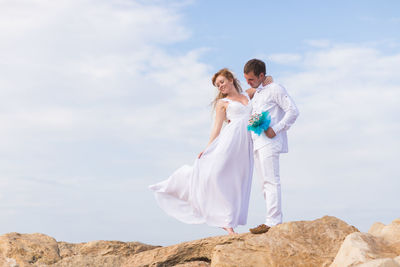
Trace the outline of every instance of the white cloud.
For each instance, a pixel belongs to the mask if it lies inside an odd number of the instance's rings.
[[[269,56],[269,59],[274,62],[281,64],[292,64],[300,62],[302,59],[301,55],[297,54],[274,54]]]
[[[363,17],[358,17],[358,20],[368,23],[373,24],[381,23],[384,22],[384,23],[397,24],[400,22],[400,17],[388,16],[381,18],[369,16],[361,16]]]
[[[58,131],[57,136],[61,136],[64,130],[67,136],[75,136],[78,140],[97,131],[109,131],[118,124],[119,130],[125,132],[125,137],[136,140],[140,137],[132,135],[129,120],[142,127],[136,131],[155,132],[154,124],[157,124],[157,130],[163,132],[173,128],[156,122],[168,116],[180,116],[180,111],[174,110],[194,105],[197,111],[202,107],[212,93],[209,81],[208,67],[197,60],[201,50],[172,55],[159,45],[182,41],[189,36],[188,30],[182,26],[180,14],[174,9],[177,5],[164,6],[157,0],[154,5],[136,1],[60,1],[56,3],[51,1],[18,2],[2,1],[0,23],[5,29],[0,35],[2,52],[0,56],[3,60],[0,66],[3,76],[0,82],[4,85],[1,90],[4,122],[5,127],[2,140],[16,138],[15,132],[25,128],[25,134],[19,138],[26,138],[26,132],[39,130],[46,132],[54,128]],[[149,122],[145,114],[153,114],[156,121]],[[10,141],[3,141],[5,146]]]
[[[400,22],[400,17],[392,17],[389,19],[391,21],[389,22],[398,23]]]
[[[318,48],[326,48],[330,46],[331,45],[331,41],[326,39],[319,39],[315,40],[305,40],[305,43],[310,46]]]

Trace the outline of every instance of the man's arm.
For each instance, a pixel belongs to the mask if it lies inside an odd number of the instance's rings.
[[[285,88],[278,86],[276,89],[274,97],[276,102],[282,109],[285,113],[284,117],[277,123],[270,127],[276,135],[277,134],[282,131],[287,130],[291,127],[291,126],[296,120],[299,115],[299,112],[294,102],[290,96],[288,94]]]

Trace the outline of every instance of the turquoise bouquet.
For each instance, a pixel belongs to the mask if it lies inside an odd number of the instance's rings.
[[[263,131],[267,130],[270,125],[271,119],[268,111],[265,111],[260,114],[254,114],[250,117],[248,126],[247,127],[247,128],[249,131],[253,131],[255,134],[260,135]]]

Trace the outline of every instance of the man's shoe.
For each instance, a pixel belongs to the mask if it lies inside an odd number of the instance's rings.
[[[249,229],[251,233],[256,234],[260,234],[268,232],[268,231],[270,228],[270,227],[264,224],[262,224],[254,228]]]

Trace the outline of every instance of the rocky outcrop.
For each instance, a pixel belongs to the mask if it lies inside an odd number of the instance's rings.
[[[3,262],[3,266],[27,266],[50,265],[61,260],[57,241],[53,238],[43,234],[28,234],[11,233],[0,236],[0,262]]]
[[[397,219],[391,222],[391,224],[385,225],[381,223],[376,223],[372,225],[368,233],[369,233],[374,236],[377,237],[383,238],[387,244],[391,246],[396,252],[399,256],[400,254],[400,218]]]
[[[121,266],[124,260],[128,257],[146,250],[157,248],[159,246],[152,246],[136,242],[102,241],[96,241],[78,244],[72,244],[64,242],[57,242],[54,238],[41,234],[26,234],[10,233],[0,236],[0,266],[9,267],[40,266],[42,267],[47,266],[68,267],[72,266],[76,267],[81,266]]]
[[[395,259],[389,258],[377,259],[369,261],[365,263],[357,265],[357,267],[399,267],[400,265],[400,257],[393,258]]]
[[[92,242],[77,244],[72,244],[61,242],[59,244],[61,260],[50,266],[59,267],[82,266],[121,266],[126,258],[140,252],[156,248],[156,246],[152,246],[137,242],[104,241],[92,241]]]
[[[347,235],[359,230],[334,217],[326,216],[322,218],[314,221],[302,221],[285,223],[270,229],[267,233],[259,235],[246,234],[242,234],[231,237],[225,236],[209,238],[151,250],[135,255],[127,259],[123,266],[173,266],[179,263],[201,260],[215,267],[243,266],[328,266],[333,260],[341,244]]]
[[[64,242],[58,242],[60,256],[63,258],[79,255],[86,256],[118,256],[127,257],[138,253],[144,251],[156,248],[161,246],[154,246],[148,245],[138,242],[131,242],[109,241],[92,241],[92,242],[77,244],[72,244]]]
[[[400,267],[400,241],[400,219],[398,219],[386,226],[381,223],[375,223],[370,229],[368,233],[353,233],[346,237],[331,267],[354,266],[380,266],[385,267],[395,266]]]
[[[225,266],[328,266],[332,262],[342,242],[347,235],[359,230],[334,217],[327,216],[314,221],[302,221],[285,223],[272,228],[265,235],[254,236],[250,236],[241,241],[225,245],[219,245],[214,249],[212,259],[212,266],[220,267]]]
[[[357,229],[334,217],[326,216],[313,221],[305,221],[289,222],[271,228],[269,232],[259,235],[253,235],[248,233],[231,236],[222,236],[212,237],[165,247],[157,247],[135,242],[99,241],[77,244],[58,242],[52,238],[42,234],[21,234],[13,233],[0,236],[0,266],[11,266],[15,267],[30,266],[55,266],[59,267],[78,266],[163,266],[200,267],[213,266],[217,267],[240,266],[329,266],[334,259],[342,243],[349,234],[358,233]]]

